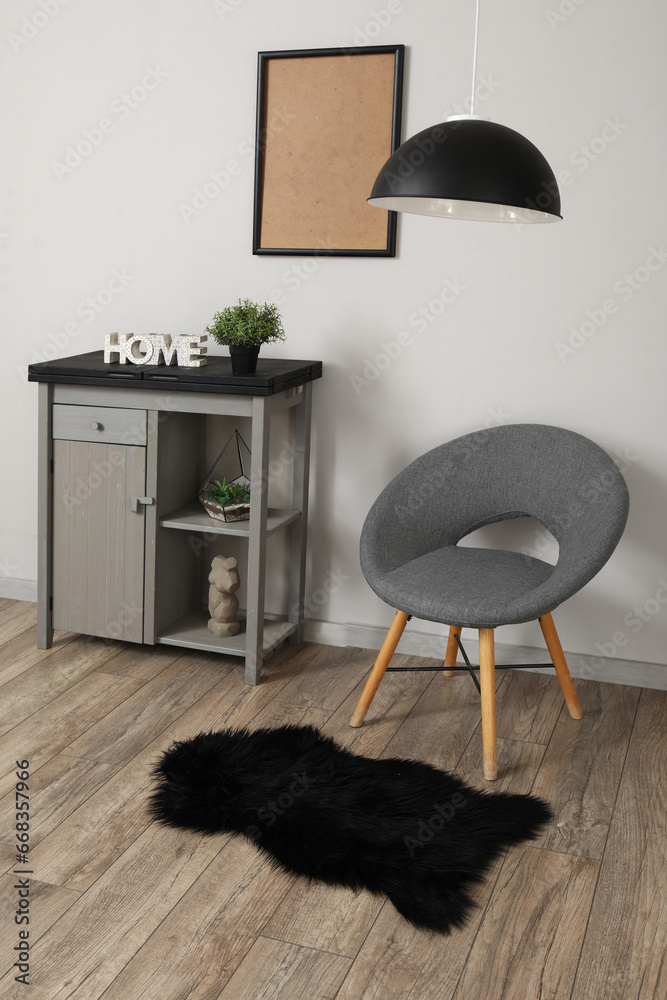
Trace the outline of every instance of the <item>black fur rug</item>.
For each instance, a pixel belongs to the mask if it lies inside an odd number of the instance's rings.
[[[149,804],[153,816],[165,824],[208,833],[227,831],[245,835],[285,870],[336,885],[386,894],[398,911],[415,926],[446,933],[454,926],[461,926],[473,904],[466,888],[479,881],[506,846],[534,837],[552,815],[546,803],[528,795],[478,792],[457,778],[424,763],[398,759],[375,760],[353,755],[311,726],[286,726],[252,732],[231,729],[201,734],[185,742],[176,742],[162,757],[153,772],[158,784]]]

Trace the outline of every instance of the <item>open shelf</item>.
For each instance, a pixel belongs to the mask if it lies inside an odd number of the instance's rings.
[[[232,637],[218,638],[207,627],[209,616],[208,611],[194,609],[161,631],[157,638],[158,643],[227,654],[235,656],[246,656],[246,644],[245,621],[241,619],[241,633]],[[291,635],[297,628],[296,623],[264,619],[263,655],[265,655]]]
[[[160,518],[159,523],[161,527],[206,533],[249,537],[250,530],[249,526],[250,521],[225,522],[210,517],[199,503],[196,501]],[[269,508],[267,513],[266,534],[270,535],[298,519],[301,515],[299,511]]]

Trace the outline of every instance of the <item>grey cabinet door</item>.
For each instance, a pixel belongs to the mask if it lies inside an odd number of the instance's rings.
[[[143,642],[145,517],[142,505],[136,513],[131,510],[131,497],[145,495],[146,469],[146,451],[145,447],[63,440],[53,442],[53,628],[136,642]]]

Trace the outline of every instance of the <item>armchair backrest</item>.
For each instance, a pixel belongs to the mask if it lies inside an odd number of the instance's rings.
[[[570,430],[541,424],[512,424],[474,432],[432,449],[403,469],[383,490],[368,513],[361,535],[361,563],[364,574],[390,571],[417,557],[449,545],[456,545],[461,538],[487,523],[527,515],[539,520],[559,542],[559,564],[564,561],[576,564],[586,583],[606,562],[619,541],[627,519],[629,503],[628,489],[621,473],[609,455],[591,440]]]

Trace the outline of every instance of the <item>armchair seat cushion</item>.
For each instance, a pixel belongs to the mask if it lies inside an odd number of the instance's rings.
[[[553,575],[555,567],[536,558],[510,551],[450,546],[446,546],[418,557],[386,573],[375,573],[368,581],[375,593],[390,605],[421,619],[476,628],[493,628],[502,625],[534,620],[559,605],[560,601],[552,594],[550,607],[544,607],[538,589]]]

